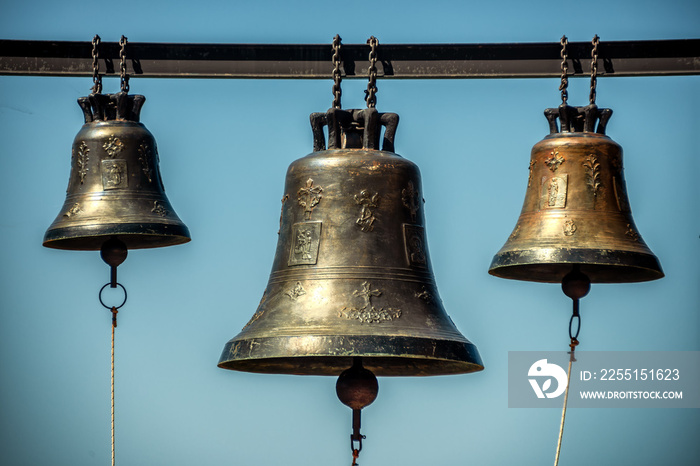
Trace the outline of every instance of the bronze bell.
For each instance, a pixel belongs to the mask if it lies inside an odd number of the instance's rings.
[[[72,250],[99,250],[107,239],[116,238],[122,241],[128,249],[150,248],[174,245],[190,241],[189,231],[176,214],[166,196],[161,178],[155,137],[139,122],[140,111],[146,97],[122,92],[115,94],[95,94],[77,99],[85,118],[85,123],[73,142],[71,171],[65,203],[57,217],[45,234],[43,245],[52,248]]]
[[[484,369],[477,348],[460,333],[444,310],[431,269],[426,239],[420,176],[418,166],[392,152],[398,116],[368,108],[361,110],[332,110],[311,115],[315,152],[292,163],[287,171],[277,248],[270,278],[257,310],[241,332],[225,345],[218,365],[223,368],[251,372],[308,375],[338,375],[361,357],[363,366],[379,376],[419,376],[465,373]],[[382,150],[378,149],[382,124],[386,127]],[[325,146],[323,126],[328,126],[328,150]]]
[[[611,109],[600,109],[594,104],[583,107],[575,107],[564,104],[557,108],[546,109],[545,114],[549,122],[550,134],[532,148],[528,184],[522,212],[510,237],[493,259],[488,273],[502,278],[557,283],[575,266],[594,283],[642,282],[664,277],[658,260],[643,241],[632,219],[623,173],[622,148],[605,134],[605,127],[612,113]]]

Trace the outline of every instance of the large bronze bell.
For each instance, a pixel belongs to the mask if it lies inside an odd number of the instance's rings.
[[[292,163],[287,172],[280,223],[279,240],[269,281],[258,308],[241,332],[225,345],[218,367],[250,372],[310,375],[338,375],[361,357],[363,366],[379,376],[417,376],[465,373],[484,369],[478,351],[456,328],[443,308],[431,269],[425,231],[420,175],[417,165],[393,153],[393,141],[399,115],[367,110],[332,110],[311,115],[315,152]],[[382,124],[386,127],[382,151],[378,149]],[[328,126],[328,150],[325,146],[323,126]]]
[[[72,150],[72,167],[65,202],[58,216],[45,234],[43,245],[52,248],[74,250],[99,250],[107,239],[116,238],[124,243],[128,249],[150,248],[180,244],[190,241],[189,231],[175,213],[165,194],[161,178],[155,137],[139,122],[140,111],[146,97],[122,92],[117,94],[92,94],[77,100],[85,116],[85,124],[75,138]]]
[[[543,282],[560,282],[574,265],[594,283],[638,282],[658,279],[664,276],[658,261],[642,239],[633,221],[625,185],[621,147],[605,134],[605,127],[612,113],[611,109],[600,109],[594,104],[583,107],[575,107],[564,104],[557,108],[546,109],[545,114],[549,122],[550,134],[532,148],[528,184],[522,212],[510,237],[493,259],[488,273],[504,278]]]

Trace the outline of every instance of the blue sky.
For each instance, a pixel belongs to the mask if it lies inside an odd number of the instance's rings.
[[[117,461],[128,465],[305,464],[349,464],[350,411],[335,398],[335,378],[245,374],[216,368],[221,348],[252,317],[267,282],[277,239],[280,200],[287,166],[313,149],[308,114],[328,109],[332,101],[329,63],[329,80],[185,80],[131,79],[131,93],[147,96],[141,120],[157,139],[167,196],[192,233],[192,243],[170,248],[133,251],[120,269],[120,281],[129,289],[129,301],[120,313],[117,334]],[[380,379],[379,399],[363,413],[364,448],[359,464],[544,464],[553,461],[560,410],[507,408],[507,352],[566,349],[570,303],[558,286],[498,279],[487,274],[488,265],[515,225],[525,193],[530,148],[548,132],[542,110],[559,105],[558,80],[379,80],[378,110],[400,114],[395,151],[421,167],[431,261],[444,305],[460,331],[477,345],[487,367],[482,373],[448,377]],[[96,293],[108,279],[108,270],[96,252],[54,251],[41,247],[42,236],[61,208],[68,178],[71,144],[83,121],[76,99],[90,92],[91,78],[0,77],[1,185],[0,258],[0,450],[7,465],[91,465],[109,462],[109,313],[100,306]],[[572,41],[665,39],[700,38],[700,4],[691,1],[549,2],[383,2],[346,4],[323,2],[29,2],[2,2],[0,39],[90,40],[95,33],[110,42],[125,34],[132,42],[330,43],[336,33],[348,44],[364,43],[371,34],[384,43],[558,42],[563,33]],[[700,77],[599,78],[597,105],[615,110],[606,133],[623,147],[628,191],[636,225],[667,273],[663,280],[642,284],[596,285],[582,303],[581,351],[700,351],[699,191],[698,116]],[[696,409],[574,409],[568,413],[561,464],[695,464],[700,454],[700,415]],[[343,107],[363,108],[364,80],[343,82]],[[571,79],[568,101],[575,106],[588,103],[588,79]],[[118,91],[118,79],[104,79],[105,93]]]

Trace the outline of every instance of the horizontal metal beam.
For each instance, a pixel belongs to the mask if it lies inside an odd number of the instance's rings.
[[[127,43],[127,73],[133,76],[155,78],[260,78],[287,79],[330,79],[332,70],[332,45],[274,44],[187,44],[165,43]],[[378,48],[378,77],[383,78],[424,79],[449,78],[532,78],[555,77],[560,75],[560,47],[558,43],[479,44],[380,44]],[[700,74],[700,39],[601,42],[599,46],[598,76],[656,76]],[[0,75],[71,76],[92,76],[92,42],[0,40]],[[342,75],[347,78],[367,78],[369,45],[342,44]],[[589,76],[592,44],[585,42],[570,42],[567,47],[569,60],[569,76]],[[106,76],[117,76],[119,71],[119,45],[115,42],[104,42],[100,44],[100,72]]]

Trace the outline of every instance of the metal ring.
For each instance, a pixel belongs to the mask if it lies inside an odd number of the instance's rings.
[[[569,335],[571,339],[577,339],[580,332],[581,326],[581,318],[580,316],[572,315],[572,316],[569,323]],[[574,318],[578,319],[577,323],[577,327],[575,335],[572,335],[572,326]]]
[[[362,448],[362,438],[366,438],[367,437],[363,435],[362,434],[360,439],[357,439],[351,438],[351,449],[354,451],[352,452],[357,451],[357,453],[361,452]],[[358,442],[358,448],[355,448],[355,442]]]
[[[126,302],[127,300],[127,292],[124,286],[119,283],[116,283],[117,286],[121,287],[124,293],[124,298],[122,302],[119,306],[108,306],[104,303],[102,298],[102,294],[105,288],[111,285],[111,283],[107,283],[100,289],[99,296],[99,300],[100,302],[103,306],[104,307],[108,309],[112,309],[113,307],[117,309],[121,308]]]

